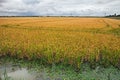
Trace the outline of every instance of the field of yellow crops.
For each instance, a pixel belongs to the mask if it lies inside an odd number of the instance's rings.
[[[62,64],[66,64],[79,68],[82,63],[89,63],[92,65],[100,64],[105,66],[112,65],[119,67],[120,67],[120,22],[119,20],[104,18],[87,18],[67,17],[27,17],[21,18],[23,17],[6,18],[2,18],[1,16],[0,21],[0,56],[8,56],[29,59],[27,60],[37,59],[43,62],[43,63],[50,64],[54,63],[57,64],[61,63]]]

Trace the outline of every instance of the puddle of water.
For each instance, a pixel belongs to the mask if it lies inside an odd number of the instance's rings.
[[[11,78],[13,80],[34,80],[35,78],[33,75],[29,73],[27,69],[23,68],[18,70],[17,70],[13,72],[8,73],[6,74],[8,78]],[[5,78],[5,76],[3,74],[1,78],[2,78],[2,80],[6,79]]]
[[[97,80],[120,80],[119,74],[120,76],[120,71],[115,68],[112,67],[108,68],[104,68],[98,67],[94,70],[91,70],[88,66],[84,66],[84,67],[81,73],[76,73],[73,71],[69,70],[65,70],[65,71],[60,69],[60,70],[56,68],[51,69],[45,68],[40,68],[39,70],[33,69],[24,68],[18,65],[8,64],[6,65],[0,65],[0,80],[76,80],[80,79],[83,80],[89,80],[87,79],[94,80],[92,79]]]
[[[26,68],[22,68],[19,66],[8,65],[4,66],[6,65],[1,65],[0,68],[0,80],[35,80],[35,74],[31,72],[27,69]]]

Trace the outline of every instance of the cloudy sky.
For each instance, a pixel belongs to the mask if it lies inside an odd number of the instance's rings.
[[[104,16],[105,14],[109,15],[107,14],[113,14],[115,13],[120,14],[120,0],[0,0],[0,16],[33,16],[37,15],[44,16],[48,15],[49,17],[51,15],[56,16],[60,16],[58,15],[63,16],[61,15],[65,16],[69,15],[76,16]]]

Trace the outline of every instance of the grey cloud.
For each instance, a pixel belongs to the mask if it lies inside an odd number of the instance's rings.
[[[6,2],[8,0],[0,0],[0,6],[1,8],[2,4]]]
[[[22,1],[26,4],[37,4],[41,2],[40,0],[24,0]]]
[[[95,2],[98,4],[107,4],[118,1],[119,0],[99,0]]]
[[[120,0],[93,0],[95,1],[91,0],[9,0],[11,1],[7,0],[8,1],[4,0],[0,0],[0,5],[3,5],[0,8],[0,15],[29,15],[72,15],[89,16],[96,15],[100,16],[106,14],[104,13],[111,14],[116,13],[120,13],[120,8],[119,3],[120,5]],[[10,14],[7,14],[8,13]]]
[[[0,0],[0,3],[7,1],[5,0]]]

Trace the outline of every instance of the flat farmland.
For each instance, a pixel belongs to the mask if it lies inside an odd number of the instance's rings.
[[[81,64],[84,63],[88,63],[92,66],[98,65],[107,66],[112,65],[116,67],[120,67],[120,20],[111,19],[105,18],[89,18],[69,17],[13,17],[7,18],[1,17],[0,20],[0,56],[6,56],[15,57],[21,59],[25,59],[32,60],[37,59],[46,64],[53,64],[53,63],[57,64],[61,64],[70,65],[76,68],[80,68]]]

